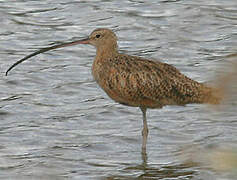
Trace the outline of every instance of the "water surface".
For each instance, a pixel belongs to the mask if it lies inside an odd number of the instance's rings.
[[[98,86],[93,79],[91,73],[91,65],[96,51],[93,47],[80,45],[56,50],[39,55],[18,66],[7,77],[3,76],[7,68],[17,60],[40,48],[56,43],[84,37],[97,27],[104,27],[113,29],[119,37],[119,45],[122,52],[165,62],[173,65],[190,77],[201,82],[208,82],[215,79],[216,70],[225,64],[227,55],[237,52],[237,4],[236,0],[223,1],[219,0],[206,1],[202,0],[128,1],[107,1],[103,0],[91,1],[55,1],[47,0],[43,1],[24,0],[20,1],[0,1],[0,20],[1,24],[0,35],[1,42],[0,51],[1,60],[0,81],[0,179],[117,179],[219,179],[224,178],[235,179],[233,175],[216,171],[211,168],[204,168],[201,163],[190,161],[190,156],[196,156],[192,149],[207,149],[211,146],[216,147],[236,144],[237,136],[236,101],[224,108],[214,112],[206,105],[187,105],[186,107],[168,106],[162,109],[148,111],[149,136],[147,148],[147,162],[141,157],[141,140],[142,116],[139,109],[120,105],[112,101]]]

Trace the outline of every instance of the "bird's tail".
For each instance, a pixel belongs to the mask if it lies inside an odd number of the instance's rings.
[[[231,58],[233,57],[233,59],[234,60],[230,59],[230,61],[228,65],[227,64],[225,70],[222,70],[222,73],[217,77],[215,81],[216,81],[215,85],[213,85],[213,87],[208,86],[207,88],[207,85],[205,89],[206,97],[205,102],[211,104],[219,104],[223,101],[231,101],[236,100],[237,84],[237,53],[235,54],[226,56],[228,57],[226,58]]]
[[[216,105],[221,103],[223,101],[224,97],[224,93],[221,88],[217,87],[211,87],[209,86],[205,88],[204,93],[205,94],[203,100],[204,103]]]

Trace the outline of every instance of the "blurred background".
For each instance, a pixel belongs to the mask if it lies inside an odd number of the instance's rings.
[[[237,84],[235,76],[228,69],[236,59],[237,45],[237,0],[152,0],[148,1],[130,0],[121,1],[99,0],[82,1],[70,0],[46,0],[42,1],[30,0],[6,1],[0,0],[0,76],[0,179],[106,179],[110,180],[127,179],[155,179],[176,180],[193,179],[197,180],[236,179],[237,157],[236,149],[237,135],[236,92],[234,88]],[[217,83],[226,87],[230,85],[232,90],[224,104],[214,108],[207,105],[167,106],[162,109],[148,110],[147,114],[149,129],[146,162],[141,156],[141,143],[142,115],[139,109],[120,105],[112,101],[98,86],[93,79],[91,73],[91,67],[96,50],[91,46],[81,45],[56,50],[41,54],[19,65],[5,78],[5,72],[14,62],[39,49],[57,43],[85,37],[98,27],[105,27],[114,30],[119,38],[119,45],[121,52],[164,62],[174,65],[184,74],[200,82]]]

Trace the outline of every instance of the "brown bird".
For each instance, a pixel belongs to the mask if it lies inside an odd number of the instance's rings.
[[[100,28],[93,31],[88,38],[76,41],[61,44],[41,49],[25,57],[14,64],[6,71],[6,76],[10,70],[20,63],[33,56],[54,49],[79,44],[89,44],[95,46],[97,50],[96,53],[92,68],[92,73],[96,81],[99,85],[107,94],[112,99],[117,102],[128,106],[139,107],[143,114],[143,127],[142,134],[143,138],[142,145],[142,151],[146,153],[146,146],[148,133],[148,129],[146,115],[147,108],[161,108],[166,105],[183,105],[191,103],[203,103],[218,104],[221,99],[220,92],[216,89],[195,81],[180,73],[181,72],[171,65],[157,61],[148,60],[140,57],[123,54],[118,52],[117,38],[114,32],[108,29]]]

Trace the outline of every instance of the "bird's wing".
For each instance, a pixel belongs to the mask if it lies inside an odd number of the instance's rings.
[[[128,101],[136,101],[140,103],[144,101],[149,101],[150,104],[156,104],[153,106],[161,106],[169,104],[184,104],[188,103],[192,101],[191,97],[195,96],[196,89],[200,87],[200,83],[192,80],[187,77],[174,67],[165,63],[157,62],[131,56],[127,57],[124,61],[118,61],[118,63],[113,63],[110,68],[109,79],[108,83],[109,83],[110,88],[114,89],[115,93],[122,98]]]

